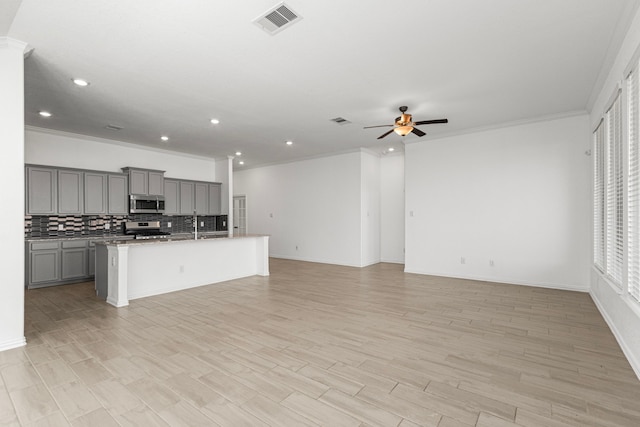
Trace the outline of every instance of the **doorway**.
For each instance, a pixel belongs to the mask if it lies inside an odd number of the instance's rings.
[[[233,232],[240,235],[247,234],[247,221],[246,196],[242,195],[233,197]]]

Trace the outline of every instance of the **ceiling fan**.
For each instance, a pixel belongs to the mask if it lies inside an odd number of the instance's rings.
[[[448,123],[448,119],[444,119],[426,120],[414,122],[412,120],[412,115],[406,113],[408,106],[402,106],[398,108],[401,112],[401,116],[395,119],[395,124],[389,125],[381,125],[364,127],[364,129],[382,127],[395,127],[377,138],[377,139],[381,139],[394,132],[401,136],[405,136],[411,132],[419,137],[421,137],[427,134],[414,126],[441,123]]]

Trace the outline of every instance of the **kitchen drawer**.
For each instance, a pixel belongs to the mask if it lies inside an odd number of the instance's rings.
[[[45,250],[54,250],[59,249],[59,242],[55,241],[53,242],[33,242],[30,244],[30,248],[32,251]]]
[[[81,248],[86,248],[87,246],[87,240],[81,240],[77,241],[63,241],[62,244],[62,249]]]

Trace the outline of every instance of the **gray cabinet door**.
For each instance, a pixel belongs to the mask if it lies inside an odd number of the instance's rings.
[[[29,274],[29,284],[37,285],[38,284],[59,281],[60,279],[60,261],[59,256],[60,252],[57,248],[53,250],[34,251],[30,252],[29,263],[30,263]]]
[[[209,184],[202,182],[194,183],[195,205],[195,209],[198,215],[207,215],[209,211]]]
[[[61,252],[62,267],[61,276],[62,280],[74,279],[79,278],[83,278],[88,276],[88,263],[87,259],[88,253],[88,248],[77,248],[73,249],[63,249]]]
[[[130,194],[141,195],[148,195],[148,172],[139,170],[129,169],[129,188]]]
[[[165,211],[165,215],[176,215],[180,214],[179,181],[166,179],[164,182]]]
[[[160,172],[154,172],[150,171],[148,174],[148,194],[153,195],[164,196],[164,173]]]
[[[208,185],[209,196],[208,203],[209,204],[208,209],[208,215],[221,215],[221,183],[213,183]]]
[[[110,175],[108,177],[108,214],[114,215],[119,214],[126,215],[128,212],[128,179],[126,175]]]
[[[57,213],[57,170],[53,169],[32,167],[27,167],[26,174],[26,213],[30,215],[38,215],[53,214]]]
[[[95,255],[96,251],[95,247],[92,247],[88,249],[88,276],[95,276]]]
[[[72,214],[81,215],[83,212],[83,172],[78,171],[58,170],[58,174],[57,178],[58,184],[58,212],[61,214]]]
[[[194,183],[190,182],[180,181],[180,213],[186,215],[192,215],[194,212]]]
[[[84,175],[84,210],[85,214],[107,214],[107,175],[105,174],[92,173],[86,172]]]

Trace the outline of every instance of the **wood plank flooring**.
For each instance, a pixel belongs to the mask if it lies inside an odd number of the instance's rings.
[[[448,427],[565,426],[640,426],[640,384],[588,294],[538,288],[405,274],[400,265],[380,264],[363,269],[272,259],[270,277],[253,277],[132,301],[129,307],[118,309],[94,298],[93,282],[26,291],[26,347],[0,353],[0,426],[428,426]]]

